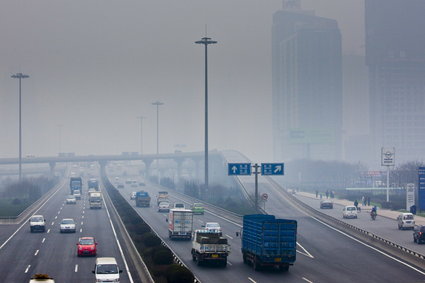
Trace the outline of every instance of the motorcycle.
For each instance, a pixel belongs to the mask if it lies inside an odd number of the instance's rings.
[[[371,211],[370,215],[371,215],[372,220],[375,220],[377,215],[377,212],[375,211]]]

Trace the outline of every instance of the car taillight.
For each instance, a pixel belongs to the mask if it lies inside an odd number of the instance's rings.
[[[420,235],[422,235],[422,232],[417,233]]]

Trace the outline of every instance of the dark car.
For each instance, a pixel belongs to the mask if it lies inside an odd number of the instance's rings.
[[[416,226],[414,227],[413,238],[414,242],[420,244],[425,242],[425,226]]]
[[[322,200],[320,203],[320,209],[333,209],[333,202],[329,200]]]

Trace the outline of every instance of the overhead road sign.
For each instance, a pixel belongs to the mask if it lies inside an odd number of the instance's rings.
[[[261,174],[264,175],[284,175],[284,163],[262,163],[261,166]]]
[[[251,163],[228,163],[228,175],[251,175]]]

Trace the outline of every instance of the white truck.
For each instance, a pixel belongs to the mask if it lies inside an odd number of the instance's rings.
[[[170,209],[169,214],[167,220],[168,224],[169,238],[172,239],[185,239],[190,240],[192,239],[193,223],[193,211],[186,209]]]
[[[228,266],[227,265],[227,258],[230,252],[230,245],[229,245],[226,237],[223,237],[221,232],[208,230],[195,230],[193,237],[191,255],[192,253],[192,258],[199,266],[203,263],[215,263],[224,267]]]
[[[101,209],[102,207],[102,194],[99,192],[91,192],[89,196],[89,205],[90,209],[96,208]]]

